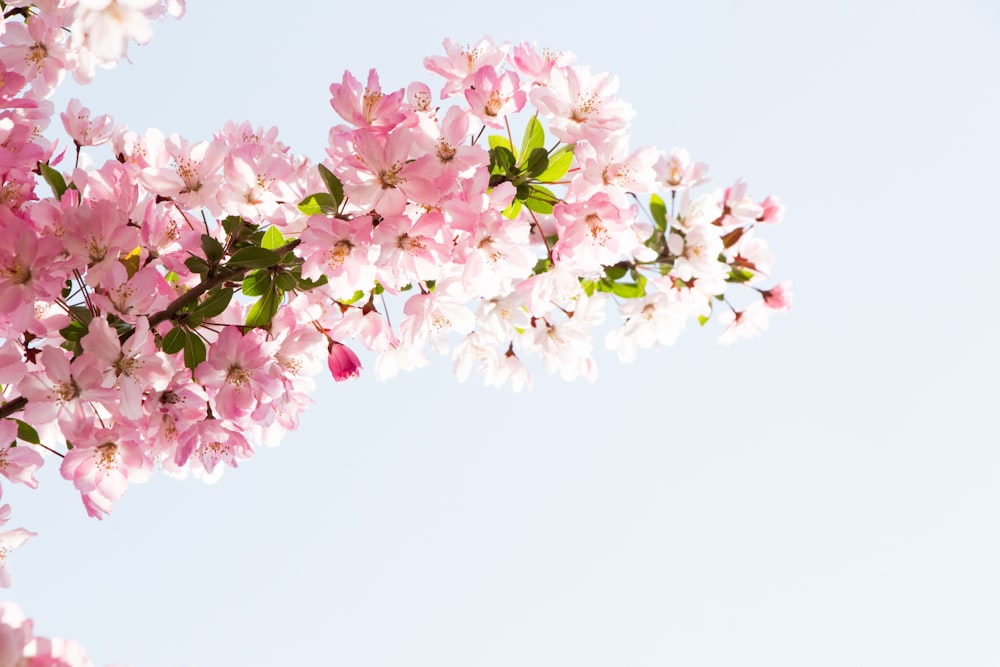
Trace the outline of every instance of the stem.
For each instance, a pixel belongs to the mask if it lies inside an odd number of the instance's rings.
[[[0,407],[0,418],[5,418],[24,409],[28,402],[26,397],[21,396],[7,403]]]
[[[65,455],[41,443],[31,443],[37,445],[58,456],[61,458],[65,458]]]
[[[213,288],[231,280],[245,276],[253,268],[247,267],[237,267],[235,268],[226,268],[213,276],[209,277],[174,300],[164,309],[150,316],[148,320],[151,329],[165,321],[174,319],[183,308],[196,302],[205,293]],[[279,255],[283,255],[292,250],[300,244],[300,240],[296,239],[272,251]],[[123,342],[129,338],[134,330],[131,330],[120,335],[120,341]]]
[[[547,256],[550,262],[552,260],[552,256],[551,249],[545,236],[535,216],[534,212],[529,209],[527,209],[533,221],[532,225],[542,239],[547,251]]]

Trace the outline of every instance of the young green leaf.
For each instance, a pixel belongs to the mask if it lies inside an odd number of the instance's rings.
[[[18,419],[13,420],[17,423],[17,438],[22,441],[34,444],[40,444],[40,438],[36,429],[27,423]]]
[[[308,196],[298,205],[299,210],[306,215],[336,215],[338,208],[338,204],[334,195],[327,193],[316,193]]]
[[[338,177],[331,172],[328,168],[319,163],[318,170],[329,192],[333,197],[335,201],[335,206],[338,207],[344,200],[344,194],[342,184]]]
[[[538,119],[536,114],[530,118],[527,125],[522,143],[521,156],[529,155],[536,149],[544,147],[544,131],[541,123]]]
[[[514,148],[508,138],[498,135],[488,136],[488,144],[491,150],[498,147],[506,148],[516,159],[516,153]]]
[[[548,156],[548,164],[547,168],[536,176],[539,181],[551,183],[557,181],[565,176],[572,164],[574,155],[573,151],[574,145],[571,144],[560,148]]]
[[[274,286],[252,305],[248,313],[246,321],[246,326],[257,327],[265,327],[269,326],[280,305],[284,294]]]
[[[737,268],[732,269],[727,278],[727,282],[736,283],[745,283],[755,277],[755,275],[752,271],[742,268],[737,267]]]
[[[637,298],[645,295],[644,285],[640,284],[626,283],[614,283],[611,291],[618,296],[625,298]]]
[[[490,173],[506,174],[510,173],[514,168],[516,163],[516,158],[513,152],[505,146],[497,146],[490,149],[489,153],[490,157]]]
[[[651,215],[656,226],[661,232],[665,231],[667,227],[666,208],[664,201],[656,194],[652,194],[650,198],[650,202],[649,206]]]
[[[44,179],[52,189],[57,199],[61,199],[63,195],[68,188],[64,178],[60,172],[52,168],[46,163],[38,162],[38,168]]]
[[[248,246],[238,250],[232,255],[226,267],[268,268],[279,263],[281,257],[276,253],[268,249],[252,246]]]
[[[543,148],[535,148],[530,153],[527,160],[526,171],[529,177],[536,177],[547,170],[549,163],[549,159],[547,151]]]
[[[271,226],[267,230],[262,238],[261,245],[264,249],[273,250],[279,248],[285,244],[285,238],[275,226]]]

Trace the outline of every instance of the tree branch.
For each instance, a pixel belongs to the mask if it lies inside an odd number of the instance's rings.
[[[226,282],[243,276],[252,269],[244,267],[226,269],[197,285],[170,303],[165,309],[154,314],[149,317],[149,324],[151,329],[162,322],[173,319],[181,309],[197,301],[205,293],[213,288]],[[300,239],[295,239],[284,245],[272,251],[281,256],[290,251],[300,244]],[[131,330],[122,335],[121,339],[123,343],[131,334]]]

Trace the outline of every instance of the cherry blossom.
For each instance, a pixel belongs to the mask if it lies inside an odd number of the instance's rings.
[[[373,68],[362,79],[347,71],[330,84],[331,125],[319,165],[280,142],[278,130],[232,120],[208,138],[127,128],[71,99],[59,117],[48,96],[69,72],[82,82],[127,57],[128,45],[148,43],[156,18],[184,15],[183,0],[15,0],[0,23],[0,232],[6,239],[0,261],[0,477],[34,489],[44,462],[60,456],[59,473],[79,492],[85,512],[98,519],[109,516],[130,485],[146,481],[154,471],[211,482],[297,427],[324,365],[338,383],[371,371],[380,381],[429,364],[428,349],[451,356],[456,378],[519,391],[532,387],[531,358],[563,379],[597,379],[597,336],[625,362],[634,361],[640,350],[672,345],[691,320],[722,324],[721,344],[762,334],[771,316],[791,309],[790,282],[771,283],[776,261],[763,234],[784,218],[785,206],[774,196],[755,198],[744,181],[704,192],[708,169],[681,148],[633,147],[629,132],[634,109],[618,96],[618,77],[573,64],[573,54],[483,39],[466,47],[445,39],[442,54],[423,59],[427,72],[444,80],[438,100],[430,82],[384,83]],[[75,642],[33,636],[33,624],[11,604],[0,604],[0,664],[90,665]],[[0,532],[0,586],[10,585],[6,555],[35,534],[18,527]],[[8,523],[12,508],[2,505],[0,525]],[[361,365],[365,353],[375,356],[373,370]]]

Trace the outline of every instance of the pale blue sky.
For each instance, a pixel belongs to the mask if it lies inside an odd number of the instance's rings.
[[[997,317],[989,300],[1000,233],[995,208],[1000,147],[1000,8],[993,2],[765,2],[517,4],[371,3],[309,10],[268,2],[192,2],[183,22],[159,24],[154,41],[89,88],[60,92],[132,125],[205,138],[230,118],[271,125],[298,151],[320,157],[333,116],[327,86],[348,68],[360,75],[374,65],[388,90],[423,78],[422,56],[441,52],[441,39],[532,41],[577,53],[579,63],[620,75],[622,96],[636,107],[633,143],[687,147],[722,187],[742,175],[755,195],[779,194],[788,206],[786,222],[768,231],[779,278],[794,280],[795,307],[762,338],[720,348],[717,323],[688,330],[674,349],[644,353],[629,367],[602,351],[597,384],[569,383],[538,373],[534,391],[517,395],[453,381],[448,360],[389,382],[324,383],[300,431],[211,486],[158,477],[130,490],[105,522],[91,521],[51,460],[37,492],[4,486],[17,523],[41,533],[12,556],[15,584],[8,594],[36,619],[39,634],[79,639],[96,663],[121,662],[141,667],[305,664],[460,667],[634,666],[731,667],[996,665],[1000,660],[1000,537]]]

